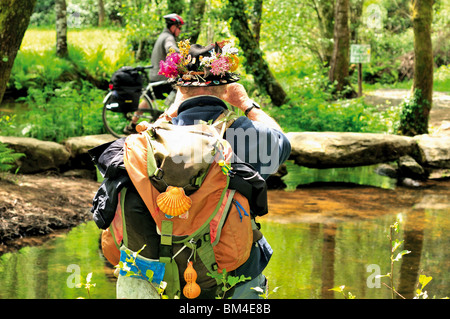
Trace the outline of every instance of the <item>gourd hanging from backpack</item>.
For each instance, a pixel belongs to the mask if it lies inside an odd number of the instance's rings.
[[[184,288],[183,287],[183,292],[184,296],[190,299],[192,299],[196,298],[200,295],[201,291],[201,290],[200,286],[196,283],[197,275],[196,271],[193,267],[193,265],[192,261],[189,261],[186,269],[184,272],[184,278],[186,282],[186,284]]]

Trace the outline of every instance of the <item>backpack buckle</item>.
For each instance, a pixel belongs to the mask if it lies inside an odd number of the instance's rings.
[[[164,171],[160,168],[157,168],[153,177],[154,178],[159,181],[160,179],[161,181],[164,175]]]

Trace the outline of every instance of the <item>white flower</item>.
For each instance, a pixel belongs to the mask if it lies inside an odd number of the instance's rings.
[[[233,47],[231,43],[226,43],[222,49],[222,55],[226,55],[224,56],[231,55],[237,55],[238,53],[238,49],[234,47]]]

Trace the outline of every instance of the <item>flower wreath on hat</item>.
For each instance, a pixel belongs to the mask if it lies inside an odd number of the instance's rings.
[[[191,45],[189,39],[178,42],[179,53],[173,49],[169,52],[164,61],[160,61],[160,70],[158,74],[166,76],[169,80],[179,86],[208,86],[232,83],[238,81],[240,78],[238,74],[234,73],[238,67],[239,63],[238,55],[238,49],[232,46],[229,40],[227,40],[207,46],[203,46],[196,44]]]

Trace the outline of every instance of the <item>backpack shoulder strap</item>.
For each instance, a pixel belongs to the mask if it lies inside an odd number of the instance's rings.
[[[225,132],[234,122],[239,116],[233,111],[227,109],[217,117],[217,119],[211,124],[218,132],[220,137],[223,138]]]
[[[111,233],[115,243],[116,247],[120,247],[124,243],[126,244],[127,239],[126,232],[124,209],[125,198],[127,190],[125,186],[121,191],[118,196],[119,197],[115,215],[113,220],[110,225],[109,230]]]

